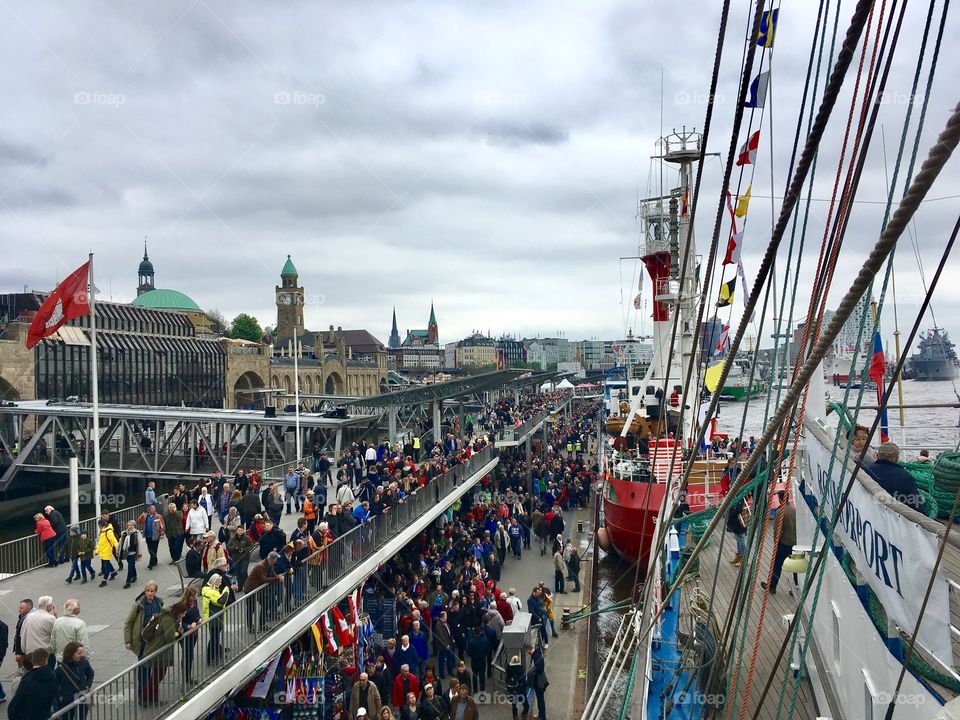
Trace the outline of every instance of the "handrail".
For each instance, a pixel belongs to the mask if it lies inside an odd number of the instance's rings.
[[[47,565],[47,561],[39,537],[35,534],[0,543],[0,582]],[[145,503],[120,509],[110,514],[119,533],[129,520],[138,518],[146,509]],[[96,539],[99,517],[92,517],[77,523],[82,531],[86,531],[89,537]],[[158,495],[157,504],[159,510],[166,495]]]
[[[193,630],[120,672],[54,714],[51,718],[69,718],[72,710],[83,705],[89,720],[125,720],[132,717],[157,717],[245,655],[247,651],[268,636],[351,571],[359,563],[387,544],[427,510],[436,506],[464,480],[491,461],[497,454],[494,444],[490,443],[464,463],[450,469],[367,523],[355,527],[329,545],[313,553],[295,575],[288,575],[284,582],[263,586],[245,594]]]

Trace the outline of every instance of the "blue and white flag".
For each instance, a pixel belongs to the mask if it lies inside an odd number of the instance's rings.
[[[766,71],[758,75],[752,82],[750,88],[750,96],[744,103],[744,108],[764,108],[770,80],[770,72]]]

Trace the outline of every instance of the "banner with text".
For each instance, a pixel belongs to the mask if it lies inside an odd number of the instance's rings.
[[[913,633],[938,552],[938,537],[879,502],[858,480],[854,484],[836,527],[836,534],[853,559],[861,574],[880,600],[889,617],[908,633]],[[829,475],[831,451],[808,426],[806,447],[808,455],[805,491],[820,503],[826,497],[824,514],[829,522],[849,478],[849,470],[841,478],[842,450],[838,451],[838,456]],[[953,666],[950,632],[949,591],[942,573],[938,571],[917,640],[919,644],[949,667]]]

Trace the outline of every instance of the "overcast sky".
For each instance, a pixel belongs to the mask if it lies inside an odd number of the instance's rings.
[[[717,2],[400,2],[256,4],[200,1],[145,4],[4,2],[0,27],[6,70],[0,77],[8,107],[0,117],[0,289],[50,288],[94,250],[98,287],[118,302],[133,299],[144,236],[148,236],[158,287],[175,288],[227,316],[250,311],[265,325],[275,324],[274,286],[289,252],[307,291],[307,327],[366,327],[386,342],[393,305],[401,330],[425,326],[433,298],[443,342],[472,331],[610,338],[649,330],[648,312],[633,312],[636,264],[617,260],[637,252],[636,199],[660,193],[660,168],[649,160],[661,131],[702,125],[719,17]],[[816,12],[813,2],[783,8],[773,59],[773,181],[776,195],[782,194]],[[883,156],[878,132],[859,197],[873,202],[857,204],[830,298],[833,307],[879,232],[886,197]],[[882,117],[891,169],[904,118],[925,8],[911,5]],[[727,40],[709,152],[727,153],[747,19],[745,3],[736,3]],[[764,120],[743,260],[751,282],[770,232],[770,116]],[[958,24],[950,17],[921,145],[921,159],[957,100]],[[914,228],[929,276],[960,207],[954,197],[924,204]],[[853,76],[821,148],[814,198],[830,198]],[[922,292],[913,248],[906,244],[896,262],[901,327],[913,320]],[[707,162],[697,226],[700,251],[708,244],[719,195],[721,157]],[[939,322],[960,337],[958,261],[954,259],[934,303]],[[829,203],[813,201],[801,275],[812,277]],[[960,160],[954,159],[930,197],[960,196]],[[796,316],[805,316],[810,285],[802,280]],[[845,0],[841,10],[841,38],[854,3]],[[743,305],[739,289],[734,319]],[[664,190],[676,182],[667,172]]]

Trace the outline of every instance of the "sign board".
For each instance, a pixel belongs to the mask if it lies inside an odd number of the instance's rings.
[[[836,526],[836,536],[853,559],[859,571],[881,602],[888,616],[908,633],[913,633],[938,552],[939,541],[936,535],[883,504],[859,482],[855,481]],[[816,433],[807,430],[807,465],[805,471],[805,492],[819,503],[825,500],[824,517],[831,518],[850,476],[849,470],[842,473],[842,449],[831,467],[831,448],[825,447]],[[942,572],[938,572],[916,642],[949,667],[953,666],[950,632],[949,591]]]

